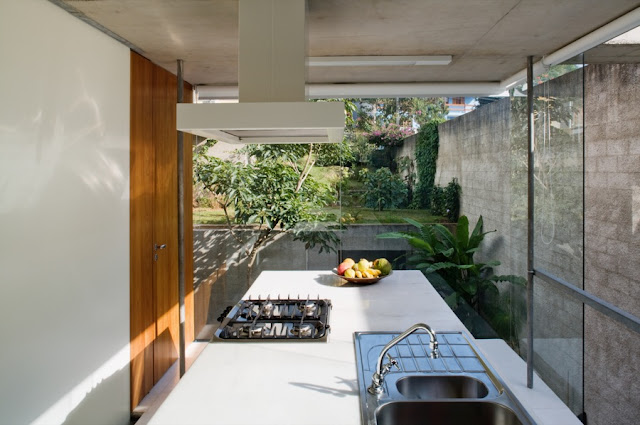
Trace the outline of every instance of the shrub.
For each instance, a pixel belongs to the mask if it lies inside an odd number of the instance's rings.
[[[208,208],[212,208],[213,204],[212,200],[208,197],[204,196],[196,198],[196,202],[198,207]]]
[[[455,177],[445,188],[438,186],[434,186],[431,192],[431,210],[432,214],[446,216],[450,222],[457,222],[458,220],[460,208],[460,196],[461,188]]]
[[[414,134],[411,128],[402,127],[396,124],[392,123],[378,130],[374,130],[364,135],[368,138],[368,142],[377,146],[390,147],[396,147],[402,145],[404,139]]]
[[[417,205],[421,208],[429,208],[431,205],[431,193],[434,186],[439,145],[438,126],[443,120],[435,120],[423,125],[418,134],[416,141],[416,152],[417,182],[414,194],[414,198]]]
[[[453,178],[451,182],[447,186],[444,190],[444,198],[445,204],[446,214],[448,218],[451,222],[457,222],[459,217],[460,209],[460,198],[461,188],[456,178]]]
[[[500,261],[475,262],[474,256],[487,233],[483,231],[483,220],[481,215],[471,233],[467,216],[461,216],[457,222],[456,230],[454,234],[447,228],[439,224],[424,225],[412,220],[404,219],[416,227],[416,232],[392,232],[378,235],[378,238],[405,239],[415,250],[408,262],[421,270],[440,293],[449,293],[444,298],[448,305],[455,311],[461,304],[466,303],[487,320],[503,339],[515,346],[517,343],[518,317],[512,318],[508,311],[510,300],[508,295],[501,294],[497,285],[499,281],[516,288],[525,288],[527,279],[514,275],[493,275],[493,268],[500,265]]]
[[[391,209],[400,207],[406,202],[407,194],[407,188],[400,176],[392,174],[387,167],[378,169],[374,172],[360,172],[365,181],[365,204],[367,207],[374,208],[380,211],[386,208]]]

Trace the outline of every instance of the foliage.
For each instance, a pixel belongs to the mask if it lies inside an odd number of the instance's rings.
[[[317,245],[319,248],[319,253],[325,252],[337,252],[335,247],[341,242],[335,230],[317,222],[304,222],[298,224],[293,230],[293,241],[301,241],[305,243],[305,249],[314,249]]]
[[[455,177],[445,188],[438,186],[434,186],[431,195],[431,210],[433,214],[446,216],[450,222],[457,222],[460,209],[460,196],[461,188]]]
[[[559,64],[552,67],[546,72],[536,76],[534,79],[534,85],[541,84],[551,80],[559,77],[570,72],[574,71],[580,67],[576,64]]]
[[[335,235],[330,235],[326,232],[312,235],[308,228],[302,229],[296,227],[306,222],[315,222],[323,217],[317,210],[327,205],[333,200],[330,189],[309,176],[308,158],[301,169],[298,165],[298,156],[302,151],[298,149],[280,149],[284,145],[273,145],[273,150],[256,147],[251,149],[253,163],[246,164],[222,160],[204,155],[197,155],[194,164],[195,178],[208,190],[217,196],[217,200],[225,215],[227,223],[233,235],[240,243],[245,244],[234,232],[233,224],[252,224],[258,226],[259,235],[246,253],[249,258],[250,269],[259,249],[279,234],[273,230],[293,231],[296,238],[303,240],[313,247],[318,245],[325,250],[335,250]],[[234,210],[233,218],[230,213],[230,207]],[[255,161],[258,156],[261,160]]]
[[[360,164],[365,164],[369,163],[372,153],[376,148],[374,145],[368,143],[368,138],[361,134],[353,136],[353,140],[350,145],[354,156],[355,163]]]
[[[353,162],[354,158],[351,148],[345,141],[341,143],[299,144],[254,144],[248,145],[243,148],[243,152],[249,155],[255,162],[266,161],[277,161],[286,163],[296,168],[303,165],[299,162],[305,159],[309,156],[314,165],[322,166],[339,165]]]
[[[321,167],[326,166],[344,166],[352,164],[355,160],[355,155],[350,144],[344,141],[338,144],[325,143],[317,145],[317,158],[316,165]]]
[[[365,197],[365,204],[367,207],[374,208],[381,211],[385,208],[391,209],[400,207],[406,202],[407,192],[406,186],[400,177],[391,173],[390,169],[382,167],[374,172],[369,172],[365,170],[360,171],[365,183],[366,192]]]
[[[438,125],[444,120],[434,120],[421,127],[416,140],[416,149],[417,181],[414,197],[414,201],[419,208],[429,208],[431,204],[431,194],[435,180],[439,144],[438,129]]]
[[[371,152],[369,162],[370,166],[375,169],[384,168],[389,168],[393,174],[397,171],[397,164],[395,158],[396,148],[392,147],[378,147]]]
[[[424,124],[434,120],[444,119],[448,111],[445,98],[376,98],[374,99],[360,99],[356,102],[357,106],[355,113],[356,118],[352,129],[357,129],[364,132],[370,132],[375,129],[381,129],[392,123],[408,128],[420,127]]]
[[[213,207],[213,202],[211,198],[206,196],[199,196],[201,197],[197,197],[195,201],[196,201],[198,207],[209,208]]]
[[[440,224],[425,225],[409,219],[405,220],[417,228],[417,232],[394,232],[378,235],[379,238],[403,238],[415,249],[408,261],[424,273],[433,282],[443,281],[454,290],[444,299],[452,309],[456,309],[461,302],[468,304],[477,312],[481,312],[486,315],[489,322],[501,323],[509,314],[500,303],[490,303],[490,309],[481,310],[481,300],[500,298],[497,282],[508,282],[515,286],[526,286],[526,280],[520,276],[510,275],[492,276],[493,268],[500,265],[500,261],[489,261],[485,263],[475,262],[474,255],[478,250],[485,235],[492,232],[483,232],[483,221],[481,216],[470,234],[467,216],[461,216],[457,223],[455,235],[446,227]]]
[[[394,123],[391,123],[381,128],[365,133],[365,135],[368,139],[368,142],[377,146],[388,147],[396,147],[402,145],[404,139],[414,134],[413,130],[410,128],[400,126]]]
[[[431,195],[431,205],[430,210],[435,214],[439,214],[447,217],[446,205],[445,207],[445,201],[444,188],[440,186],[435,185],[432,190]]]
[[[397,166],[398,170],[402,176],[407,186],[407,203],[412,206],[413,203],[413,193],[416,181],[415,163],[411,157],[407,156],[403,156],[397,159]]]

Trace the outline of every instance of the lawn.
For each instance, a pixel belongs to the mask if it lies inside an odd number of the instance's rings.
[[[400,209],[378,211],[368,208],[343,208],[341,213],[340,208],[335,207],[333,208],[325,208],[323,211],[334,217],[331,218],[343,217],[345,224],[375,224],[406,223],[403,218],[409,218],[422,223],[444,222],[445,218],[438,216],[432,216],[428,210]],[[224,225],[226,222],[223,211],[219,209],[205,208],[194,208],[193,215],[194,224]]]
[[[193,209],[193,220],[194,224],[211,224],[215,225],[220,224],[226,224],[226,221],[223,210],[210,208],[199,207]]]

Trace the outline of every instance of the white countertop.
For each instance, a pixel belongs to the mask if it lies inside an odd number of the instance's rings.
[[[206,347],[192,366],[149,421],[151,425],[199,424],[242,425],[280,425],[304,423],[310,425],[360,425],[359,401],[353,333],[357,331],[402,331],[418,322],[425,322],[437,331],[463,331],[471,338],[465,327],[419,271],[394,271],[392,275],[373,285],[353,286],[329,272],[321,271],[268,271],[262,273],[243,298],[299,296],[331,299],[333,307],[330,320],[331,333],[327,342],[213,343]]]

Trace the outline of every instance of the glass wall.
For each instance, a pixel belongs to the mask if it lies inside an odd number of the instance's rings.
[[[378,239],[377,234],[414,229],[402,219],[411,218],[422,223],[451,221],[446,210],[431,202],[421,203],[424,161],[432,160],[436,170],[430,183],[441,196],[454,179],[461,187],[460,213],[468,217],[472,229],[482,216],[486,234],[474,261],[493,263],[492,270],[483,270],[482,279],[509,275],[484,295],[465,299],[443,273],[427,275],[432,283],[476,338],[503,338],[523,359],[533,342],[535,371],[577,416],[586,413],[590,424],[631,424],[640,414],[640,387],[637,382],[640,354],[638,334],[587,305],[556,283],[536,277],[534,283],[534,340],[528,342],[526,328],[527,224],[527,90],[534,90],[534,267],[637,317],[640,309],[640,146],[640,39],[629,44],[605,44],[535,76],[534,88],[517,87],[504,99],[484,99],[475,111],[434,126],[434,132],[403,137],[397,144],[390,135],[397,127],[417,130],[416,116],[433,110],[405,100],[395,100],[396,109],[371,101],[368,110],[360,107],[368,101],[355,99],[354,122],[368,113],[386,115],[386,122],[362,131],[332,157],[311,152],[314,165],[305,184],[322,184],[328,188],[327,198],[304,214],[286,234],[278,227],[251,257],[267,217],[246,215],[246,221],[229,230],[223,213],[225,197],[207,197],[201,187],[195,189],[197,205],[217,205],[217,218],[196,217],[202,224],[195,229],[196,321],[201,338],[207,339],[224,307],[236,303],[262,270],[330,270],[347,256],[355,259],[385,257],[395,262],[395,269],[415,267],[406,254],[416,253],[401,239]],[[231,147],[219,144],[208,149],[213,156],[252,166],[263,164],[271,153],[262,150],[231,152]],[[290,157],[294,190],[308,160],[308,151],[277,153],[279,159]],[[402,183],[405,189],[380,188],[394,179]],[[437,161],[427,146],[435,140]],[[323,243],[332,244],[332,249],[318,252]],[[265,193],[278,194],[276,187],[264,188]],[[258,176],[266,176],[269,170],[255,169]],[[245,171],[226,170],[227,177]],[[375,130],[386,129],[384,138]],[[401,112],[413,107],[413,115]]]
[[[633,424],[640,415],[640,389],[635,383],[636,366],[640,358],[638,334],[619,322],[583,303],[577,294],[562,288],[564,283],[583,291],[637,318],[640,313],[637,270],[640,264],[638,187],[640,183],[640,119],[637,112],[640,101],[640,57],[637,53],[640,41],[631,39],[631,44],[614,43],[601,45],[564,64],[552,67],[542,75],[535,76],[534,97],[534,204],[534,267],[540,276],[543,272],[561,280],[562,284],[535,277],[534,282],[533,361],[535,370],[572,411],[590,424]],[[511,98],[512,141],[517,147],[512,149],[511,210],[511,258],[500,258],[515,270],[524,270],[526,222],[522,205],[526,205],[525,135],[518,130],[526,127],[526,115],[522,115],[527,87],[513,90]],[[525,359],[528,342],[521,327],[519,352]]]
[[[208,340],[215,330],[221,313],[242,298],[256,278],[265,270],[332,270],[345,258],[374,260],[378,258],[387,258],[396,270],[406,268],[409,245],[403,239],[377,239],[378,234],[412,230],[405,217],[421,223],[446,221],[443,207],[436,213],[425,207],[424,191],[417,184],[416,149],[416,133],[422,125],[434,119],[443,119],[447,110],[445,99],[348,99],[343,101],[348,115],[344,144],[238,146],[204,140],[197,143],[194,154],[195,212],[194,246],[196,331],[199,339]],[[431,128],[437,136],[437,125]]]
[[[544,74],[535,78],[534,97],[534,264],[535,269],[547,272],[579,288],[583,288],[583,273],[584,203],[583,199],[584,157],[584,127],[583,123],[584,105],[584,69],[579,57],[569,63],[552,67]],[[570,298],[548,283],[536,278],[534,282],[534,368],[554,391],[577,416],[583,412],[583,335],[584,325],[582,304]]]

